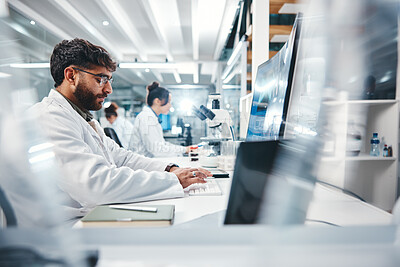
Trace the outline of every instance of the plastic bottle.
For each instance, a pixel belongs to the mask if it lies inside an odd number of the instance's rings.
[[[378,157],[380,154],[379,149],[379,145],[380,141],[378,137],[378,133],[373,133],[373,137],[371,139],[371,146],[370,155],[373,156]]]
[[[392,157],[393,155],[393,150],[391,144],[388,148],[388,157]]]
[[[382,156],[384,157],[388,157],[389,156],[387,144],[385,144],[383,150]]]

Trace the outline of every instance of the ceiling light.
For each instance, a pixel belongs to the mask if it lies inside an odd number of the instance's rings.
[[[20,13],[24,15],[25,15],[25,17],[34,19],[35,22],[38,21],[38,23],[56,36],[61,39],[72,39],[73,37],[55,25],[38,13],[31,8],[27,6],[20,1],[7,1],[9,5],[10,5]]]
[[[228,67],[230,65],[231,65],[238,55],[243,45],[243,42],[242,41],[238,43],[231,55],[228,61],[227,62]]]
[[[196,84],[200,83],[199,82],[199,66],[200,65],[196,64],[194,66],[193,78],[193,82]]]
[[[0,78],[7,78],[12,76],[12,75],[7,73],[1,72],[0,73]]]
[[[199,24],[200,24],[198,11],[198,7],[199,3],[198,0],[193,0],[192,3],[192,8],[191,12],[192,18],[192,44],[193,56],[193,60],[198,60],[199,58]]]
[[[114,1],[102,0],[100,6],[102,6],[103,11],[105,11],[111,15],[109,16],[114,18],[113,23],[117,23],[120,27],[125,36],[132,42],[133,46],[138,53],[140,57],[143,61],[147,61],[147,55],[144,48],[144,42],[141,37],[137,29],[133,23],[132,25],[131,19],[127,12],[127,10],[123,8],[122,4],[118,3],[122,1]],[[56,0],[59,1],[61,0]]]
[[[178,72],[175,70],[173,73],[174,77],[176,81],[176,83],[181,83],[182,81],[180,76]]]
[[[153,69],[172,69],[176,68],[176,64],[172,63],[140,63],[136,62],[134,63],[119,63],[119,67],[122,68],[144,69],[148,69],[146,68]]]
[[[236,72],[234,71],[230,73],[223,81],[224,84],[225,82],[225,84],[230,82],[236,74]]]
[[[50,68],[50,63],[13,63],[15,64],[10,64],[10,67],[15,68]]]
[[[241,88],[240,85],[230,85],[224,84],[223,86],[222,84],[222,89],[240,89]]]
[[[103,26],[108,26],[109,25],[109,21],[105,20],[102,22]]]
[[[31,25],[35,25],[37,23],[33,20],[31,20],[30,23]]]

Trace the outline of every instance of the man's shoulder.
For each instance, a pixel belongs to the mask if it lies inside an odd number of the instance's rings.
[[[70,120],[73,124],[77,124],[76,123],[77,118],[74,117],[73,109],[69,109],[67,105],[58,99],[51,97],[45,97],[42,101],[37,103],[30,108],[27,112],[31,112],[35,116],[36,116],[38,120],[44,122],[44,121],[50,122],[53,124],[56,122],[60,123],[65,124]]]
[[[38,115],[47,114],[45,113],[52,114],[56,114],[58,110],[60,111],[64,109],[63,105],[57,101],[56,100],[56,99],[48,97],[44,97],[42,101],[39,102],[34,105],[29,109],[28,108],[28,112],[32,111],[33,112],[37,112]]]
[[[149,109],[143,109],[142,112],[141,112],[137,115],[136,119],[150,121],[156,121],[157,119],[155,115],[152,110],[148,108]]]

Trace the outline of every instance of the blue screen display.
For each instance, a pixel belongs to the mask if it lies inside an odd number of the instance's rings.
[[[166,114],[160,114],[159,116],[161,120],[161,124],[162,128],[164,131],[171,130],[171,121],[170,114],[164,115]]]
[[[276,140],[283,136],[284,123],[286,116],[290,94],[290,89],[292,82],[295,59],[296,47],[294,46],[296,33],[297,23],[295,23],[289,39],[278,53],[270,59],[258,67],[255,84],[247,134],[246,141]]]

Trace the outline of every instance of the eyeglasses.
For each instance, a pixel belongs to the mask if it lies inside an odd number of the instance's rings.
[[[113,79],[112,77],[110,78],[107,76],[103,74],[96,74],[83,70],[79,68],[73,67],[74,70],[76,70],[84,72],[100,78],[99,85],[102,86],[106,84],[108,81],[111,85],[113,81]]]

